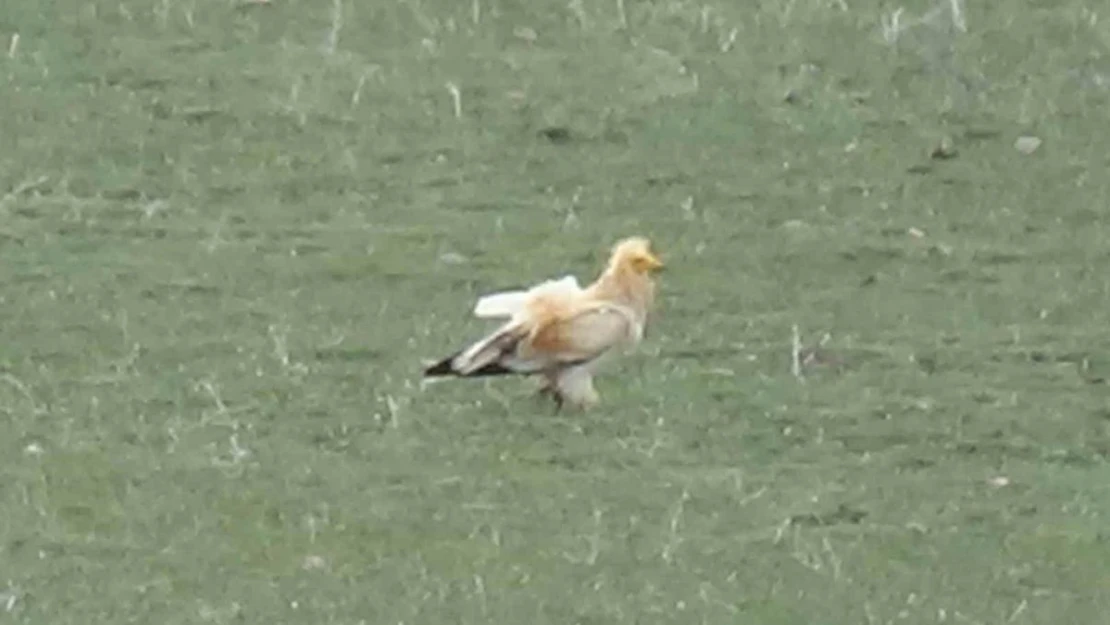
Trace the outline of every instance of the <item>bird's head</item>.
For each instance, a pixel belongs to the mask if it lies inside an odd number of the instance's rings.
[[[613,248],[609,264],[611,269],[620,272],[629,272],[640,275],[650,275],[660,271],[664,268],[664,264],[653,251],[650,241],[644,237],[637,236],[624,239],[618,242]]]

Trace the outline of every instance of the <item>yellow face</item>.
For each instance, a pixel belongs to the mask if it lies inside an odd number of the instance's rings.
[[[647,239],[638,237],[628,239],[619,244],[615,253],[620,258],[634,271],[641,274],[649,274],[657,272],[664,268],[664,264],[651,249],[651,244]]]
[[[652,273],[660,271],[664,268],[664,264],[656,256],[649,252],[636,256],[632,260],[632,264],[635,270],[641,273]]]

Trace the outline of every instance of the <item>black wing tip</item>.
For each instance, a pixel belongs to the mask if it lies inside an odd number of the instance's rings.
[[[504,375],[515,375],[520,373],[496,363],[491,363],[471,373],[467,377],[484,377]]]
[[[424,369],[423,373],[425,377],[439,377],[457,375],[452,366],[453,357],[449,357],[438,362]]]
[[[518,374],[520,372],[515,371],[497,363],[491,363],[469,373],[463,374],[454,369],[453,362],[455,356],[451,356],[425,368],[423,373],[425,377],[483,377]]]
[[[438,362],[429,367],[424,370],[424,377],[442,377],[445,375],[455,375],[455,371],[451,369],[451,361],[444,361],[442,362]]]

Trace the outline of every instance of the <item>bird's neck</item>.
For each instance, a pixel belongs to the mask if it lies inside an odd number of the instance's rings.
[[[593,285],[593,289],[597,296],[626,306],[633,310],[642,322],[646,317],[653,303],[655,286],[647,275],[626,270],[610,268],[603,273]]]

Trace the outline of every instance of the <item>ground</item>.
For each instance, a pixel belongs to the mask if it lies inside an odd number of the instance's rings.
[[[1110,22],[1078,0],[938,4],[843,0],[757,1],[406,0],[402,2],[90,0],[79,3],[8,0],[0,14],[0,332],[0,612],[11,623],[536,623],[982,624],[1103,622],[1110,607],[1110,338],[1105,111],[1110,95]],[[489,327],[468,314],[478,294],[571,273],[590,280],[615,239],[647,234],[667,262],[657,315],[640,350],[611,362],[597,383],[605,402],[591,414],[554,414],[522,379],[421,384],[420,367]]]

